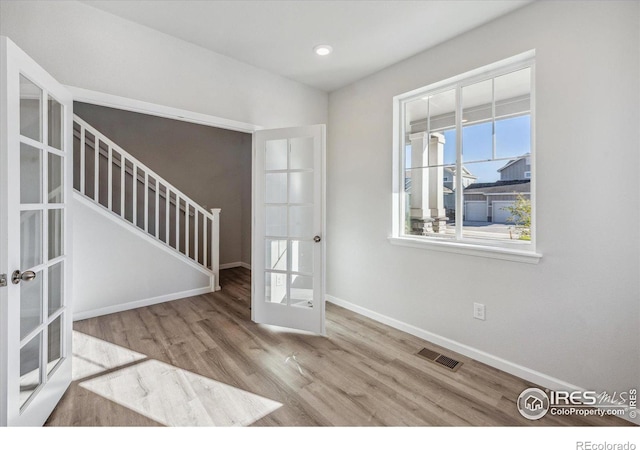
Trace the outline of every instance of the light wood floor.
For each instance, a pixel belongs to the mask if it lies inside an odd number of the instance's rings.
[[[520,416],[514,404],[518,396],[530,383],[442,348],[442,352],[463,361],[463,366],[455,374],[415,355],[423,346],[438,347],[420,339],[331,304],[327,304],[327,337],[279,331],[250,321],[250,271],[239,268],[221,271],[222,291],[76,322],[75,330],[127,348],[153,359],[282,403],[282,407],[253,423],[254,426],[514,426],[597,425],[624,426],[630,423],[616,418],[545,417],[537,421],[529,421]],[[50,426],[157,426],[161,424],[79,386],[75,380],[46,423]]]

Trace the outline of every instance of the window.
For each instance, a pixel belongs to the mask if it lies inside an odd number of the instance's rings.
[[[534,168],[533,127],[534,119],[533,96],[534,65],[533,52],[528,53],[398,96],[394,100],[396,118],[394,168],[394,238],[424,243],[430,243],[514,254],[534,254]]]

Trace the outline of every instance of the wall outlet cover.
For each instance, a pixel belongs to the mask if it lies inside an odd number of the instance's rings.
[[[474,303],[473,306],[474,307],[473,314],[474,318],[481,320],[486,320],[486,316],[485,315],[486,309],[484,304],[476,303]]]

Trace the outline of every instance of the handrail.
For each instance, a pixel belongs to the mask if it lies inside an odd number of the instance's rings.
[[[101,156],[108,158],[108,153],[109,152],[100,147],[99,151]],[[133,170],[129,167],[125,167],[125,173],[133,178]],[[80,139],[81,139],[81,132],[74,129],[74,137]],[[137,174],[137,178],[140,183],[144,183],[144,176],[140,174]],[[85,144],[87,147],[94,148],[95,144],[88,140]],[[116,166],[120,168],[121,167],[120,162],[114,159],[112,162]],[[166,193],[160,191],[160,198],[166,198]],[[149,186],[150,190],[155,192],[155,185],[153,184]],[[175,206],[175,199],[170,198],[170,203]],[[181,211],[186,211],[185,206],[181,204],[180,207]],[[196,212],[190,212],[190,216],[194,216]]]
[[[83,195],[104,208],[173,249],[204,267],[215,276],[215,288],[219,290],[219,231],[220,209],[206,210],[170,183],[78,116],[74,114],[74,123],[78,125],[79,131],[74,130],[74,137],[80,140],[80,154],[78,159],[80,167],[79,191]],[[93,175],[93,198],[87,195],[86,170],[92,166]],[[114,170],[120,172],[120,199],[114,199]],[[99,190],[105,181],[100,168],[104,164],[103,157],[108,165],[106,173],[106,203]],[[138,185],[142,185],[144,193],[140,202],[138,200]],[[125,181],[127,175],[131,176],[132,184],[128,190]],[[143,208],[142,222],[138,223],[139,208]],[[161,221],[161,198],[163,199],[164,219]],[[127,209],[131,209],[131,221],[127,217]],[[93,148],[92,155],[86,153],[89,146]],[[164,225],[164,232],[162,237],[159,229]],[[155,204],[152,215],[150,209],[151,204]],[[119,203],[119,213],[114,209]],[[87,133],[91,134],[92,138],[88,139]],[[181,231],[181,221],[184,225]]]
[[[81,118],[74,114],[74,122],[78,123],[83,128],[91,133],[95,137],[99,137],[99,140],[104,143],[110,148],[117,149],[119,153],[124,154],[127,160],[133,163],[139,169],[146,173],[148,172],[153,174],[152,177],[156,179],[166,186],[170,187],[171,192],[180,194],[180,200],[188,200],[191,204],[199,209],[202,214],[209,216],[209,218],[213,218],[212,214],[196,203],[174,186],[137,159],[131,155]],[[88,142],[93,146],[93,143]]]

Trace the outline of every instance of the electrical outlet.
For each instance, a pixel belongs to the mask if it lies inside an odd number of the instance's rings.
[[[485,320],[485,304],[475,303],[473,305],[473,317],[480,320]]]
[[[284,277],[282,274],[278,274],[277,276],[276,274],[276,286],[282,286],[284,283]]]

